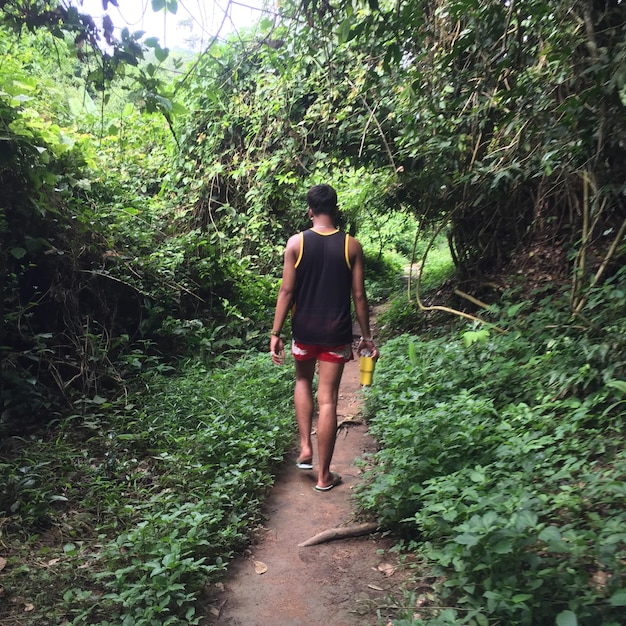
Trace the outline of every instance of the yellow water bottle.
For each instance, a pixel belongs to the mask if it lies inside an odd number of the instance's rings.
[[[375,366],[375,360],[371,352],[365,350],[360,352],[359,356],[360,380],[360,384],[363,386],[369,386],[372,384],[373,374]]]

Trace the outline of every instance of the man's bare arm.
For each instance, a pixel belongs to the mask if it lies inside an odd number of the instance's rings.
[[[359,344],[356,350],[367,349],[375,356],[378,352],[372,340],[369,315],[369,308],[366,295],[364,283],[364,260],[362,248],[359,242],[350,236],[349,247],[349,255],[352,268],[352,297],[358,322],[363,340]]]
[[[292,303],[293,292],[295,287],[296,275],[296,270],[295,265],[297,258],[299,247],[299,235],[295,235],[288,240],[284,255],[282,278],[277,300],[272,328],[272,335],[270,339],[270,351],[274,362],[281,363],[284,356],[284,344],[282,339],[279,335]]]

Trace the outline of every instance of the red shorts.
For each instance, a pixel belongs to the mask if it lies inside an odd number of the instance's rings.
[[[292,353],[296,361],[305,361],[315,359],[328,362],[337,363],[345,363],[353,360],[352,344],[345,344],[331,347],[327,346],[312,345],[299,343],[294,340],[292,343]]]

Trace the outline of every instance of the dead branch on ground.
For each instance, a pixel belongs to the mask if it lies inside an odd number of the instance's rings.
[[[306,540],[298,544],[298,547],[306,547],[340,539],[356,537],[372,533],[378,529],[378,524],[374,522],[370,522],[351,526],[331,528],[321,532]]]

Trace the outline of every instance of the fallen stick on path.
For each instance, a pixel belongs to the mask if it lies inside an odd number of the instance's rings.
[[[336,430],[337,434],[343,429],[345,438],[347,436],[349,431],[348,426],[359,425],[363,425],[364,421],[356,416],[349,416],[344,419],[338,423]]]
[[[363,425],[363,421],[359,416],[351,415],[346,417],[339,422],[337,426],[337,430],[343,427],[351,425]]]
[[[334,540],[360,536],[374,532],[378,529],[378,524],[373,522],[350,526],[333,528],[325,530],[298,544],[298,547],[306,547],[323,543]]]

